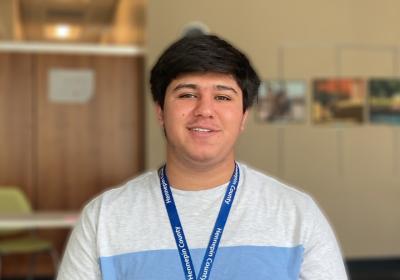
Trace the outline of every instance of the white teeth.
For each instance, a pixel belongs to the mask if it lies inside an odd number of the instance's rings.
[[[200,132],[210,132],[211,130],[210,129],[198,128],[193,128],[190,130]]]

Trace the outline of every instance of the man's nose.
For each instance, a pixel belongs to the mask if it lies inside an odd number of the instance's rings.
[[[197,100],[196,106],[194,112],[196,116],[211,117],[213,117],[215,112],[214,111],[214,104],[212,96],[207,96],[201,95]]]

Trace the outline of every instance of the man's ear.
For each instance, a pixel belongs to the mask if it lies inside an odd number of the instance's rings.
[[[241,133],[245,128],[246,122],[247,124],[247,119],[249,112],[249,111],[247,108],[243,115],[240,128]]]
[[[161,127],[163,127],[164,123],[163,110],[159,104],[160,103],[156,103],[155,106],[156,117],[158,122]]]

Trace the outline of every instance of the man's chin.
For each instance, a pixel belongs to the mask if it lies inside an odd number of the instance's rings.
[[[191,155],[190,158],[190,163],[191,161],[193,165],[197,165],[199,167],[211,167],[225,160],[221,159],[218,155],[207,153],[209,154],[201,154]]]
[[[195,156],[191,157],[191,162],[196,163],[200,165],[206,165],[212,163],[215,161],[215,157],[202,155],[203,156]]]

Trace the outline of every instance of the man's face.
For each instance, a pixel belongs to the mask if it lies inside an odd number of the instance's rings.
[[[167,140],[167,160],[178,160],[182,163],[212,164],[234,160],[234,144],[244,127],[247,115],[247,111],[243,113],[242,91],[233,77],[227,74],[213,73],[192,73],[179,76],[170,83],[166,90],[163,110],[158,104],[156,108],[159,122],[164,127]]]

